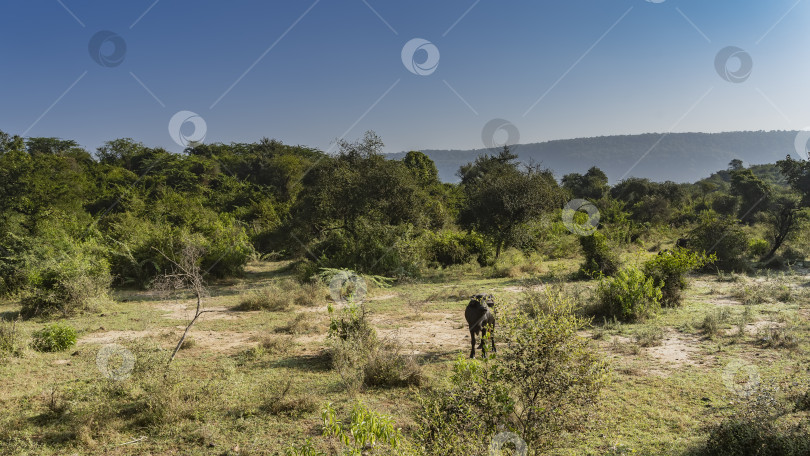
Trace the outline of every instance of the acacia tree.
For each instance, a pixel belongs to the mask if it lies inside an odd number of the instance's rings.
[[[463,166],[459,171],[466,201],[459,214],[460,224],[470,230],[475,230],[491,240],[496,248],[496,259],[504,247],[509,247],[526,234],[526,223],[545,212],[561,206],[564,202],[563,194],[550,171],[541,169],[537,166],[527,165],[520,169],[520,165],[514,161],[518,157],[510,152],[508,146],[504,146],[503,150],[496,156],[481,155],[474,163]]]

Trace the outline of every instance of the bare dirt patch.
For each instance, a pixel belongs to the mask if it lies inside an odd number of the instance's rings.
[[[157,306],[159,310],[168,312],[161,316],[167,319],[187,321],[193,319],[196,309],[196,303],[190,302],[188,303],[168,303]],[[251,313],[259,312],[235,311],[223,306],[212,306],[203,308],[206,312],[204,318],[211,320],[236,320]]]
[[[108,344],[123,340],[132,340],[151,337],[157,335],[156,331],[111,330],[111,331],[96,332],[83,336],[78,340],[77,344]]]
[[[406,353],[419,354],[438,351],[452,351],[460,349],[468,349],[470,345],[470,336],[466,324],[461,316],[455,313],[423,313],[419,322],[407,322],[404,327],[389,329],[378,329],[378,333],[381,337],[398,340],[402,345]],[[380,323],[389,324],[394,322],[386,321],[375,322],[375,327]],[[497,345],[497,331],[495,337]]]
[[[648,355],[660,363],[672,369],[687,366],[692,366],[705,365],[709,359],[700,353],[699,345],[699,341],[696,337],[682,334],[677,332],[669,332],[664,337],[660,346],[651,347],[644,349]]]

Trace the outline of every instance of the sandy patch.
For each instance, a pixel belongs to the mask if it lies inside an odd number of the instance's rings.
[[[676,368],[686,366],[694,366],[705,364],[708,358],[700,354],[697,338],[674,332],[666,334],[660,346],[651,347],[644,349],[648,355],[657,361],[671,368]]]
[[[379,301],[391,299],[399,296],[400,295],[396,293],[392,293],[390,294],[389,294],[378,296],[371,297],[366,299],[368,301]]]
[[[158,309],[166,312],[162,317],[167,319],[189,321],[194,317],[196,310],[196,303],[170,303],[158,306]],[[209,320],[235,320],[256,312],[234,311],[222,306],[211,306],[209,307],[204,307],[205,313],[201,318]]]
[[[93,332],[95,333],[88,334],[79,338],[77,344],[107,344],[125,340],[132,340],[150,337],[156,335],[156,331],[110,330],[112,331]]]
[[[378,329],[377,331],[381,338],[394,339],[401,343],[405,352],[412,354],[418,354],[435,351],[451,351],[461,349],[470,349],[470,335],[462,316],[455,313],[425,313],[420,316],[422,320],[414,322],[406,322],[406,327],[393,329]],[[394,323],[390,321],[374,321],[375,326],[379,327],[379,323],[388,324]],[[495,340],[497,345],[497,330]]]

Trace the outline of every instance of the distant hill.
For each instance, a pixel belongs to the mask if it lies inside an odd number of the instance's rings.
[[[583,173],[592,166],[599,166],[608,176],[612,185],[623,177],[644,177],[656,181],[694,182],[707,177],[719,170],[725,169],[731,160],[737,158],[743,160],[746,165],[773,163],[789,154],[797,158],[793,147],[797,131],[757,131],[751,132],[701,133],[686,133],[625,135],[559,140],[513,146],[513,151],[518,154],[520,161],[526,163],[532,161],[552,170],[557,178],[572,172]],[[492,154],[498,151],[490,149],[472,150],[422,150],[436,163],[441,180],[445,182],[458,182],[456,173],[460,166],[473,160],[481,154]],[[390,159],[402,159],[406,153],[388,154]],[[646,156],[633,166],[648,151]]]

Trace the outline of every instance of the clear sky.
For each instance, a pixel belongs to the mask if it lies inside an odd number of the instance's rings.
[[[386,143],[386,151],[485,147],[481,132],[491,119],[507,119],[524,143],[575,137],[652,132],[802,129],[810,124],[810,1],[782,0],[560,0],[554,1],[438,0],[276,0],[157,0],[97,1],[65,0],[5,0],[0,18],[0,131],[28,136],[54,136],[76,140],[91,151],[109,139],[129,137],[174,151],[182,150],[169,133],[169,121],[178,111],[191,111],[205,120],[205,142],[252,142],[264,136],[327,150],[336,137],[359,138],[365,130],[375,130]],[[181,115],[181,136],[193,136],[195,126]],[[721,54],[720,73],[716,64],[718,53],[731,45],[740,49]],[[403,47],[414,38],[425,40],[411,45],[403,61]],[[495,142],[506,140],[507,129],[501,129]]]

